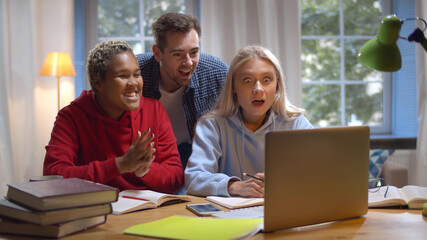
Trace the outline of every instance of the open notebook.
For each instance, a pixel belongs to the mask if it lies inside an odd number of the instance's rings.
[[[271,132],[266,135],[265,157],[265,183],[264,206],[232,211],[226,213],[213,215],[221,218],[250,216],[255,217],[264,217],[264,231],[268,232],[282,229],[302,226],[356,217],[366,214],[368,207],[368,178],[369,156],[369,128],[365,126],[359,127],[347,127],[325,128]]]

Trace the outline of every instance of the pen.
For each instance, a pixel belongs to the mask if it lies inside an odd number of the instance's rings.
[[[264,182],[264,180],[258,177],[245,173],[243,173],[243,175],[254,179],[258,180],[262,182]]]
[[[123,198],[127,198],[132,199],[146,201],[150,201],[150,200],[142,198],[135,197],[131,196],[122,196]]]

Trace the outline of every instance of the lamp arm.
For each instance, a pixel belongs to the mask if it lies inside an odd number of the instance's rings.
[[[409,42],[414,41],[421,44],[425,51],[427,52],[427,41],[423,33],[423,31],[418,28],[417,27],[411,35],[409,35],[408,40]]]

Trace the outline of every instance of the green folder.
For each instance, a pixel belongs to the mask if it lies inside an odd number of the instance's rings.
[[[263,225],[263,218],[251,219],[230,219],[198,217],[174,216],[163,218],[163,219],[142,224],[135,225],[126,229],[123,233],[128,234],[160,238],[177,239],[213,239],[217,240],[224,239],[242,239],[252,236],[262,229]]]

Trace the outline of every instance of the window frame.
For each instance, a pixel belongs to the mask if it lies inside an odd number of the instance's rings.
[[[90,89],[91,87],[89,82],[86,78],[86,71],[85,66],[87,57],[90,50],[100,41],[111,39],[130,40],[137,40],[141,42],[141,48],[143,52],[145,48],[145,40],[152,40],[153,36],[145,36],[144,29],[142,28],[140,37],[124,37],[116,38],[98,37],[98,19],[97,14],[98,4],[98,0],[85,1],[83,0],[74,0],[75,30],[75,56],[74,54],[77,75],[75,78],[76,85],[75,90],[75,97],[77,98],[84,89]],[[200,21],[200,0],[185,0],[185,12],[194,16]],[[143,0],[139,0],[140,4],[140,12],[144,13],[143,6]],[[143,18],[140,18],[140,23],[143,27]]]
[[[340,108],[341,126],[348,126],[346,122],[346,104],[345,87],[351,85],[366,85],[370,83],[381,82],[382,84],[383,118],[383,123],[379,125],[370,126],[371,134],[390,134],[392,131],[392,87],[392,73],[382,73],[382,81],[371,81],[355,80],[349,81],[345,79],[345,41],[350,39],[353,40],[365,40],[367,41],[376,36],[348,36],[344,35],[344,21],[343,0],[339,0],[340,5],[339,8],[339,17],[340,21],[339,28],[339,35],[331,36],[319,36],[301,35],[301,41],[308,40],[324,39],[331,40],[338,40],[340,43],[339,47],[340,61],[340,78],[337,80],[322,81],[318,80],[307,82],[302,81],[302,86],[317,85],[336,85],[340,87]],[[391,0],[384,0],[381,2],[384,16],[391,13],[392,5]]]

